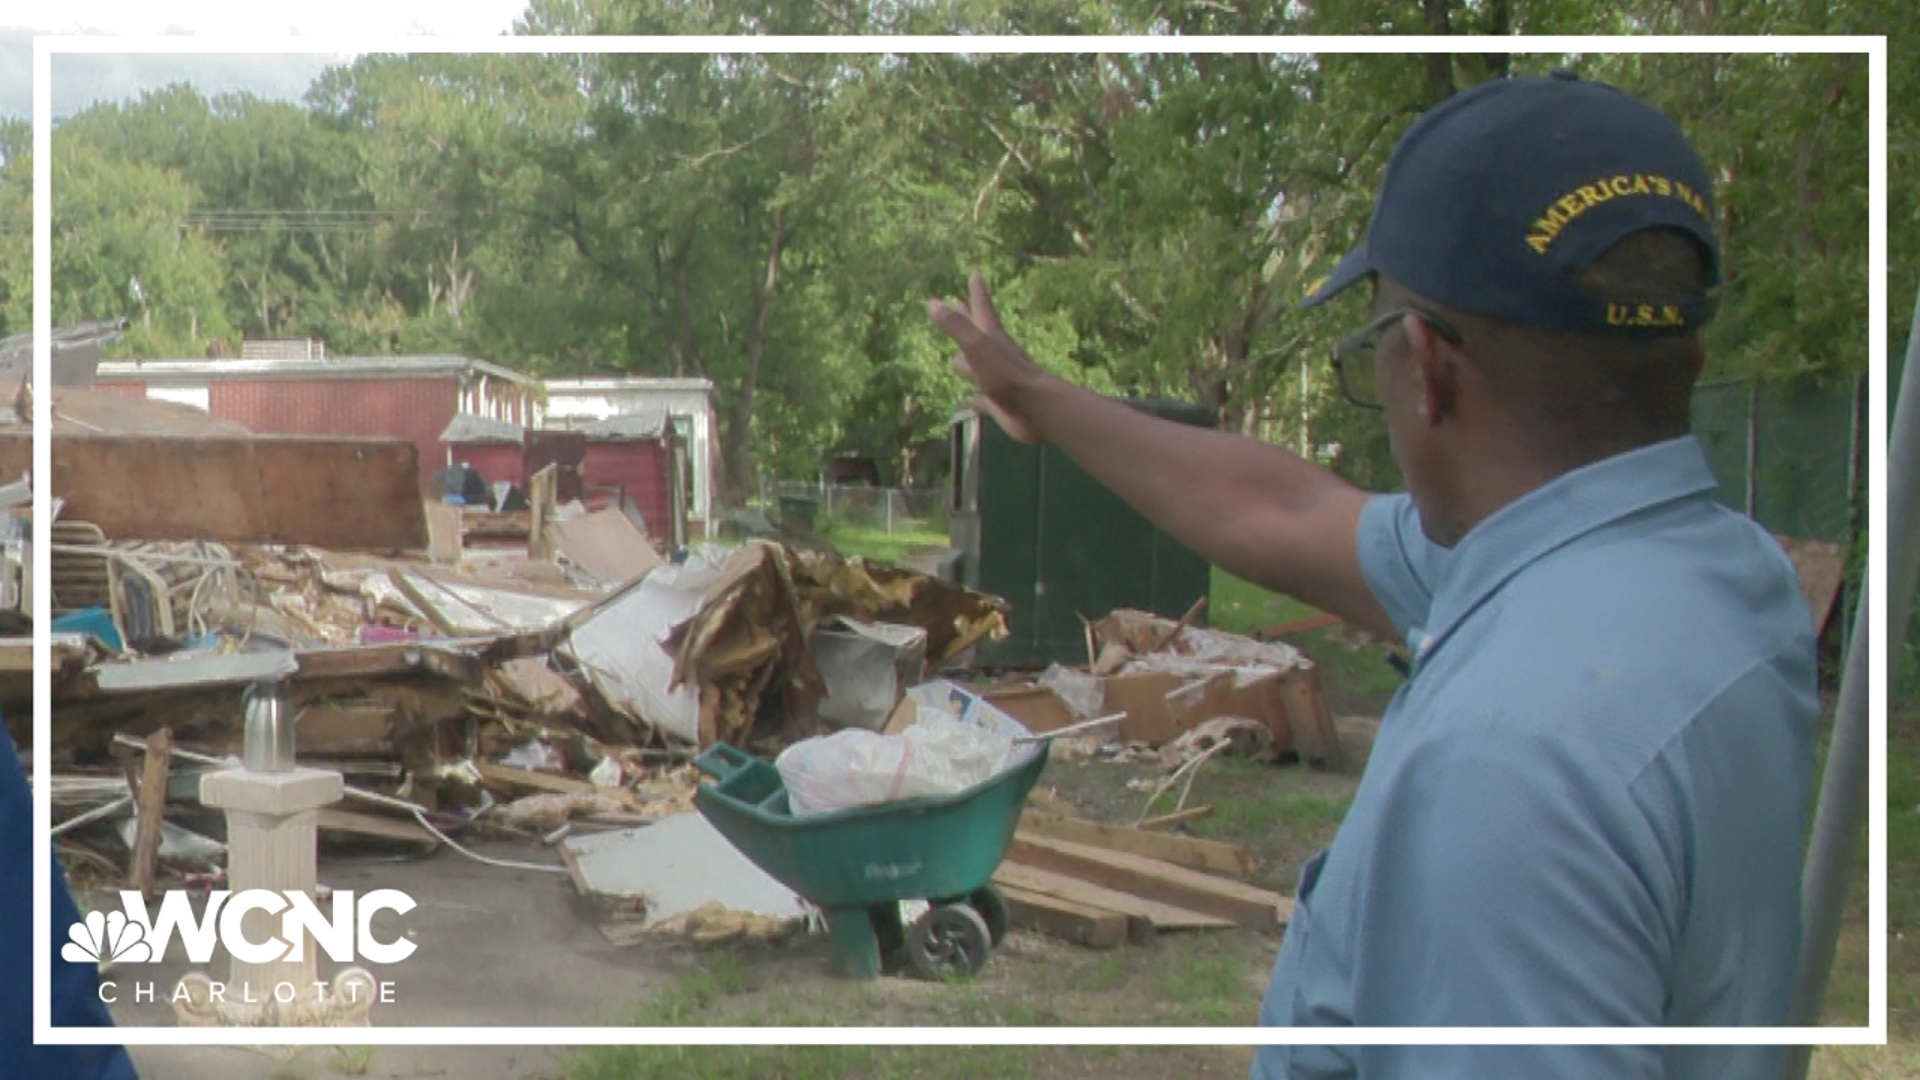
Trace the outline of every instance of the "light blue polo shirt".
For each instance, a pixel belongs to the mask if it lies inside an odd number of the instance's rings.
[[[1772,1026],[1786,1023],[1801,939],[1800,868],[1818,712],[1814,637],[1808,608],[1784,551],[1760,526],[1712,501],[1716,483],[1699,444],[1691,436],[1631,451],[1566,474],[1479,523],[1451,551],[1428,542],[1407,496],[1376,497],[1362,511],[1358,545],[1365,578],[1415,653],[1412,676],[1390,704],[1355,799],[1332,845],[1302,868],[1294,912],[1262,1011],[1263,1024],[1309,1026]],[[1778,1072],[1779,1050],[1732,1047],[1380,1047],[1264,1047],[1252,1069],[1255,1079],[1484,1080],[1750,1080]]]

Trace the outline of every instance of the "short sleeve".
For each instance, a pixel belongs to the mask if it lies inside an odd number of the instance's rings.
[[[1357,529],[1358,558],[1367,584],[1405,641],[1409,628],[1425,626],[1431,605],[1436,581],[1447,550],[1427,539],[1410,496],[1403,494],[1373,496],[1363,507]]]

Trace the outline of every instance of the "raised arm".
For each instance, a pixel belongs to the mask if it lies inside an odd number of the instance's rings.
[[[1399,635],[1363,578],[1356,548],[1356,529],[1367,494],[1330,471],[1278,447],[1243,436],[1204,429],[1154,417],[1045,373],[1002,329],[981,275],[972,275],[968,304],[930,301],[930,317],[962,348],[954,368],[982,390],[975,403],[1016,440],[1052,443],[1141,514],[1217,566],[1264,587],[1296,597],[1392,641]]]

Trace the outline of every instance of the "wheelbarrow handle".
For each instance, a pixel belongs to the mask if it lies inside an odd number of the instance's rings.
[[[747,753],[725,742],[718,742],[695,758],[694,764],[698,769],[723,783],[745,769],[754,759]]]

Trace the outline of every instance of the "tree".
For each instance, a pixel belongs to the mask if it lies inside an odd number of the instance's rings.
[[[32,287],[32,244],[31,125],[17,118],[0,118],[0,337],[23,330],[30,325]]]
[[[228,330],[219,294],[224,268],[220,252],[201,232],[181,224],[194,196],[191,187],[177,176],[153,166],[113,160],[84,145],[62,141],[54,147],[52,234],[53,255],[52,316],[57,324],[126,314],[134,323],[127,336],[146,355],[179,355],[196,351],[207,335]]]

